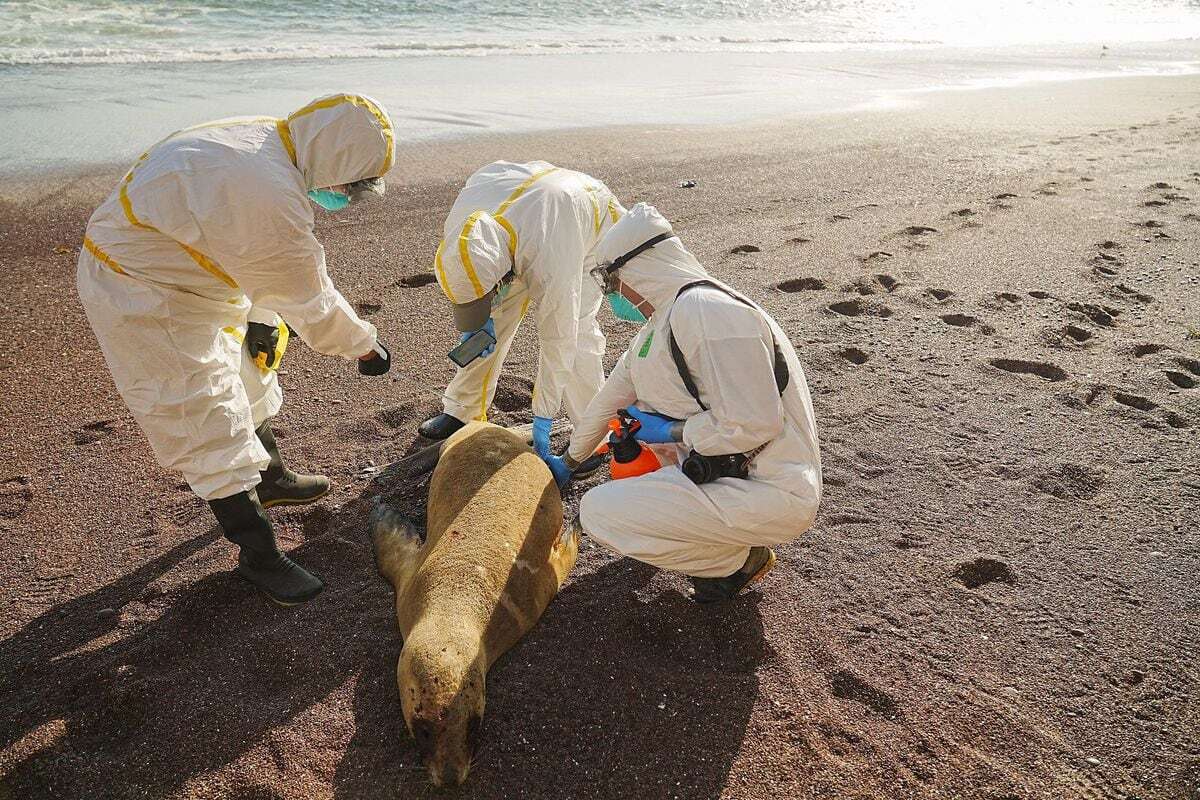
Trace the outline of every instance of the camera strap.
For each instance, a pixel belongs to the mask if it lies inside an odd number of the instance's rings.
[[[708,406],[701,400],[698,390],[674,335],[668,318],[669,345],[671,356],[686,389],[703,411],[709,410]],[[772,342],[774,354],[774,375],[776,384],[781,397],[790,382],[790,373],[785,358],[772,329]],[[685,292],[697,286],[710,286],[721,291],[734,299],[759,311],[765,315],[765,311],[751,301],[739,295],[723,285],[711,280],[698,280],[682,287],[676,294],[676,301]]]

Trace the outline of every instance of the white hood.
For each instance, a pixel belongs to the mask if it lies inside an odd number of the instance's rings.
[[[339,94],[317,99],[288,117],[286,126],[291,138],[290,147],[308,189],[323,188],[386,175],[394,163],[395,135],[391,120],[382,105],[367,96],[354,94]]]
[[[650,302],[656,311],[670,306],[680,289],[686,284],[711,277],[676,236],[661,242],[631,259],[617,271],[617,276],[627,285]],[[605,234],[596,247],[597,263],[609,262],[635,249],[640,245],[660,234],[673,232],[670,224],[651,204],[639,203],[632,208]]]

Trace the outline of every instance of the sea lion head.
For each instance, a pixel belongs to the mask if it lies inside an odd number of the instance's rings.
[[[465,782],[478,744],[485,703],[485,665],[476,640],[474,647],[463,641],[443,636],[424,641],[412,637],[406,642],[397,666],[397,678],[405,720],[426,765],[434,786],[457,786]]]

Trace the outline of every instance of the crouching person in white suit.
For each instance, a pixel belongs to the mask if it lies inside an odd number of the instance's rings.
[[[642,424],[635,437],[652,448],[663,464],[659,470],[594,487],[581,499],[579,523],[584,532],[617,553],[692,577],[697,602],[728,600],[766,574],[776,562],[771,546],[795,539],[812,525],[820,501],[822,475],[812,404],[801,365],[783,330],[759,306],[709,276],[674,234],[668,222],[652,207],[641,203],[615,224],[597,245],[598,266],[592,272],[620,319],[646,322],[576,426],[566,455],[550,462],[560,486],[569,482],[573,468],[590,456],[606,435],[609,421],[623,408]]]

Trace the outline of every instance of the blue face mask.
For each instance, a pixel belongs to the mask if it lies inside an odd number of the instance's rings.
[[[327,189],[320,189],[318,190],[310,190],[307,194],[311,200],[326,210],[332,212],[338,211],[347,207],[350,203],[350,197],[344,193],[332,191]]]
[[[644,323],[648,321],[646,316],[631,302],[618,292],[611,292],[606,295],[614,315],[620,320],[638,323]]]

